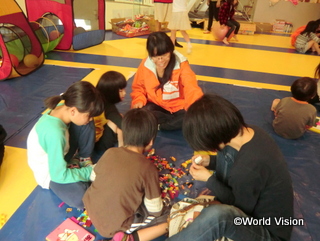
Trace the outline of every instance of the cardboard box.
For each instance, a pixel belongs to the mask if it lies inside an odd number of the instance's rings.
[[[110,20],[110,24],[112,25],[112,32],[118,33],[117,32],[119,29],[120,27],[116,24],[119,23],[125,20],[125,18],[115,18]]]
[[[169,29],[167,27],[169,23],[170,22],[160,22],[160,24],[158,20],[154,20],[154,18],[149,18],[151,19],[144,21],[148,24],[150,32],[163,31],[168,31]]]
[[[127,37],[132,37],[145,35],[150,34],[149,23],[150,25],[150,19],[143,19],[135,20],[141,22],[141,25],[144,21],[148,26],[149,27],[144,27],[138,28],[132,27],[135,21],[134,20],[127,19],[123,18],[117,18],[109,20],[111,25],[112,25],[112,31],[119,35]],[[126,27],[129,27],[125,30],[123,29]],[[130,30],[126,30],[129,28],[130,28]],[[126,26],[129,25],[131,26]]]
[[[256,33],[268,33],[272,31],[273,29],[273,25],[270,23],[257,22],[255,23],[256,25]]]
[[[286,23],[286,21],[282,19],[276,19],[275,22],[275,24],[281,25],[285,25]]]
[[[286,21],[282,19],[276,19],[273,25],[273,31],[276,32],[285,32],[287,27],[286,25]]]
[[[256,24],[254,23],[247,22],[243,22],[239,21],[240,25],[240,28],[238,33],[241,34],[253,35],[255,33],[256,29]]]
[[[122,31],[117,32],[117,34],[125,37],[131,37],[129,38],[139,36],[146,35],[150,34],[150,31],[148,30],[144,30],[146,31],[132,32],[120,32]]]

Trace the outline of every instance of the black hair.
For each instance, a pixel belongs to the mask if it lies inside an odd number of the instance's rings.
[[[127,112],[124,116],[122,122],[122,126],[124,146],[128,146],[145,147],[156,137],[157,131],[157,122],[156,118],[153,113],[148,110],[144,108],[138,108],[136,109],[132,109]]]
[[[168,64],[166,68],[165,69],[163,77],[162,78],[158,78],[160,85],[156,88],[159,89],[163,88],[164,84],[168,82],[170,79],[175,65],[176,59],[176,57],[174,53],[174,45],[171,40],[169,36],[166,33],[162,32],[153,32],[148,36],[147,43],[147,49],[149,57],[154,57],[163,55],[169,52],[170,54],[170,59]]]
[[[76,107],[80,113],[89,113],[89,117],[94,117],[100,115],[104,110],[104,103],[102,98],[98,90],[90,83],[86,81],[78,81],[73,84],[68,88],[66,92],[60,95],[49,97],[45,100],[45,106],[50,109],[54,109],[61,100],[64,100],[64,104],[68,107]]]
[[[313,79],[309,77],[303,77],[294,81],[292,85],[291,86],[291,92],[293,97],[298,100],[303,101],[307,101],[314,97],[316,95],[317,91],[317,85],[316,80]]]
[[[302,34],[307,33],[308,38],[310,35],[310,33],[315,33],[319,26],[319,22],[317,21],[309,21],[307,25],[306,24],[306,28],[299,34]]]
[[[319,65],[316,67],[315,72],[315,78],[320,79],[320,62]]]
[[[121,101],[120,95],[119,94],[119,90],[123,89],[127,86],[127,82],[124,76],[120,73],[116,71],[108,71],[101,76],[98,82],[96,87],[100,92],[106,103],[116,104],[117,103]]]
[[[248,128],[240,112],[232,103],[220,96],[211,94],[205,94],[190,106],[185,115],[183,125],[183,133],[185,138],[189,144],[194,150],[198,151],[202,150],[207,151],[212,151],[221,150],[220,144],[226,144],[239,134],[243,135],[243,127]]]

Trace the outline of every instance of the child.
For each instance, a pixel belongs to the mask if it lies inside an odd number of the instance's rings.
[[[320,78],[320,64],[316,67],[314,77],[317,83],[317,92],[314,98],[310,99],[308,102],[308,103],[313,104],[319,103],[320,101],[320,97],[319,99],[320,93],[320,80],[319,82]]]
[[[234,41],[238,41],[237,35],[240,28],[240,23],[235,20],[234,17],[235,11],[235,7],[238,3],[238,0],[228,0],[220,7],[219,16],[219,21],[222,28],[223,26],[221,25],[225,25],[229,27],[231,27],[230,28],[227,33],[223,40],[222,40],[224,44],[229,45],[228,39],[232,32],[234,31],[234,36],[232,37],[236,40]]]
[[[99,116],[94,118],[96,129],[96,137],[95,152],[103,154],[108,148],[113,147],[118,143],[119,147],[123,145],[122,131],[121,128],[122,116],[119,112],[115,105],[123,100],[126,94],[125,88],[127,84],[125,77],[121,73],[114,71],[108,71],[101,76],[96,87],[100,92],[104,100],[105,108],[104,112]]]
[[[145,109],[132,109],[125,114],[122,124],[124,146],[117,148],[111,148],[106,151],[96,165],[94,169],[96,176],[95,180],[85,194],[83,198],[84,204],[93,223],[101,235],[116,241],[125,240],[151,240],[166,233],[167,224],[166,223],[167,215],[164,211],[159,184],[159,174],[153,163],[147,160],[143,153],[151,148],[154,139],[157,133],[157,120],[151,112]]]
[[[4,149],[5,151],[4,145],[4,141],[6,137],[7,134],[5,130],[2,126],[1,124],[0,126],[0,167],[1,165],[3,160],[4,154]]]
[[[265,131],[258,127],[246,124],[240,111],[232,103],[220,96],[206,94],[191,105],[186,114],[183,125],[183,136],[194,151],[215,151],[218,155],[201,155],[201,161],[196,163],[197,155],[192,158],[192,164],[189,169],[193,179],[204,182],[206,186],[221,204],[210,205],[204,208],[196,219],[186,228],[165,241],[207,241],[218,240],[251,241],[261,241],[290,240],[292,226],[281,223],[276,223],[275,217],[280,217],[286,220],[293,218],[293,194],[291,177],[288,171],[287,164],[279,148],[275,142]],[[269,219],[267,225],[262,222],[235,223],[235,220],[261,220],[262,216]],[[214,170],[213,174],[208,170]]]
[[[275,99],[272,104],[271,109],[275,113],[275,118],[273,122],[273,127],[276,133],[284,138],[289,139],[296,139],[300,137],[304,134],[305,130],[311,127],[315,124],[316,116],[316,108],[307,102],[311,99],[316,95],[317,85],[315,80],[311,78],[307,77],[302,78],[298,79],[292,84],[291,89],[292,97],[286,97],[282,99]]]
[[[319,39],[320,34],[316,33],[319,27],[319,23],[316,21],[309,21],[305,29],[298,36],[296,40],[295,45],[296,50],[300,53],[306,53],[310,48],[313,52],[317,52],[318,55],[320,55],[320,47],[319,49],[320,37]]]
[[[190,54],[192,50],[192,47],[189,36],[186,31],[191,29],[190,21],[188,15],[187,7],[187,3],[186,0],[173,0],[172,16],[170,21],[169,22],[168,27],[171,31],[171,37],[170,37],[174,45],[176,41],[176,33],[179,29],[187,44],[187,53]]]
[[[198,85],[195,73],[192,70],[186,58],[178,52],[174,51],[174,46],[168,35],[162,32],[155,32],[148,35],[147,45],[147,49],[149,56],[142,61],[133,80],[131,97],[132,97],[131,108],[146,108],[152,111],[157,118],[160,130],[174,130],[181,129],[185,111],[192,103],[203,95],[201,88]]]
[[[71,122],[77,125],[87,125],[93,117],[101,114],[103,110],[103,101],[98,91],[91,83],[83,81],[75,83],[68,88],[66,92],[60,95],[50,97],[45,100],[46,107],[50,109],[48,112],[44,113],[34,126],[28,135],[27,144],[28,163],[34,174],[37,183],[43,188],[50,189],[64,202],[72,207],[83,208],[82,198],[85,191],[89,186],[90,176],[93,168],[91,165],[80,168],[68,168],[68,163],[72,160],[64,158],[69,149],[69,140],[68,126]],[[58,102],[64,101],[63,104]]]

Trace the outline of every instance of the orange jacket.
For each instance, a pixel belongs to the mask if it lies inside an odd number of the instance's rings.
[[[176,64],[173,71],[171,79],[165,85],[163,89],[155,90],[159,83],[156,72],[156,68],[155,65],[149,57],[143,60],[138,68],[137,72],[133,81],[131,97],[132,97],[132,106],[140,102],[144,105],[149,101],[154,103],[172,113],[184,109],[186,110],[191,104],[203,95],[202,89],[198,86],[195,73],[191,69],[186,57],[175,51],[176,57]]]

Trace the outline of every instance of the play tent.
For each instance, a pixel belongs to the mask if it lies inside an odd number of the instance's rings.
[[[66,50],[73,49],[78,50],[99,44],[104,40],[105,30],[105,0],[81,0],[76,1],[70,0],[26,0],[26,8],[29,21],[36,21],[40,18],[45,17],[49,14],[56,16],[58,20],[56,24],[59,32],[64,34],[60,42],[55,49]],[[84,24],[88,24],[88,29],[86,29],[76,22],[76,20],[83,20]]]
[[[44,58],[42,47],[27,20],[24,14],[18,5],[14,0],[5,0],[7,1],[2,1],[0,9],[0,60],[0,80],[26,75],[36,70],[43,64]]]

